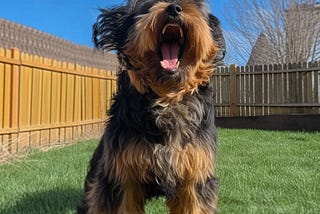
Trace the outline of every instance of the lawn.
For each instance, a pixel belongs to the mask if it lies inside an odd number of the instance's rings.
[[[247,130],[237,130],[219,129],[219,139],[217,173],[220,178],[219,205],[219,214],[278,213],[298,214],[305,213],[315,214],[320,212],[320,133],[282,132]],[[81,196],[83,183],[88,162],[98,141],[86,141],[70,146],[45,152],[33,152],[21,161],[0,165],[0,214],[43,214],[65,214],[74,213],[75,207]],[[168,213],[164,205],[164,199],[158,199],[147,203],[146,214],[164,214]]]

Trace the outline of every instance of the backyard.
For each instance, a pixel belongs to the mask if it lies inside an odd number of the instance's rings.
[[[256,130],[241,130],[219,129],[219,142],[217,162],[217,174],[220,179],[219,202],[219,214],[242,213],[246,214],[255,213],[286,213],[295,214],[307,213],[314,214],[320,212],[320,133],[262,131]],[[61,213],[74,213],[75,208],[81,197],[83,184],[86,173],[88,162],[97,144],[98,140],[92,140],[45,152],[33,151],[25,157],[0,165],[0,213],[9,214],[34,214],[44,213],[48,214]],[[163,197],[149,202],[146,207],[146,214],[168,214]]]

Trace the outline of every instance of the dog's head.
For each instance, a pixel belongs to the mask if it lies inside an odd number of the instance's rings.
[[[124,6],[110,9],[102,9],[101,13],[93,27],[93,39],[97,48],[104,50],[116,50],[119,56],[120,62],[126,69],[129,75],[131,82],[136,88],[142,94],[151,90],[164,101],[170,102],[174,101],[181,100],[184,94],[196,92],[200,85],[208,83],[214,67],[214,64],[223,58],[225,49],[225,44],[224,40],[218,19],[211,14],[204,0],[128,0]]]

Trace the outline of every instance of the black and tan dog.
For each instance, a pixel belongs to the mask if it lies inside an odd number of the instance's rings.
[[[97,48],[104,50],[117,50],[120,66],[118,81],[118,90],[109,113],[109,120],[103,137],[92,158],[85,184],[85,192],[82,204],[78,207],[78,213],[101,214],[143,214],[146,200],[156,196],[164,196],[171,214],[211,214],[217,211],[217,180],[215,176],[216,130],[214,123],[213,92],[210,79],[216,64],[223,57],[225,45],[218,19],[211,14],[204,0],[129,0],[125,5],[111,9],[103,9],[93,28],[93,37]]]

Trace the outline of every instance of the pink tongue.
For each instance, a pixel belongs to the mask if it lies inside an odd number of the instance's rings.
[[[180,47],[178,43],[171,44],[165,43],[161,46],[162,55],[163,57],[163,61],[160,62],[163,69],[167,70],[168,71],[175,71],[177,68],[178,56]]]

